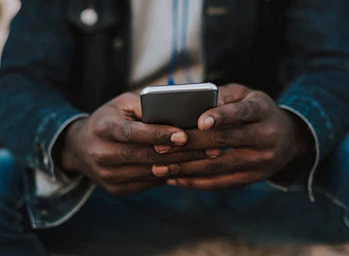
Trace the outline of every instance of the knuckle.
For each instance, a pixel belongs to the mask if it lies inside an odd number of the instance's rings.
[[[98,153],[94,153],[93,157],[94,161],[97,165],[102,165],[108,161],[109,159],[109,155],[104,153],[102,153],[96,152]]]
[[[262,91],[258,91],[258,90],[253,93],[253,97],[258,104],[259,109],[261,109],[264,113],[264,111],[268,111],[271,105],[270,103],[274,102],[273,101],[267,94]]]
[[[91,160],[97,164],[101,163],[100,162],[101,157],[101,153],[98,151],[96,147],[92,148],[94,149],[90,148],[86,150],[86,154],[87,158],[91,159],[93,159]]]
[[[148,164],[156,164],[161,162],[162,160],[163,162],[164,156],[160,154],[159,154],[154,150],[152,149],[148,149],[147,152],[147,160]]]
[[[134,161],[137,159],[137,150],[133,148],[128,146],[124,146],[124,148],[123,146],[120,152],[121,160],[122,158],[125,162],[129,162]]]
[[[122,127],[120,132],[120,142],[127,143],[129,143],[131,140],[132,135],[133,131],[132,132],[132,127],[128,122],[124,122],[121,127]]]
[[[237,103],[236,106],[237,111],[236,115],[238,120],[241,120],[242,118],[246,118],[247,114],[248,114],[247,112],[248,110],[246,102],[239,102],[241,103]]]
[[[216,162],[209,163],[206,167],[206,172],[211,174],[223,172],[227,169],[227,165],[224,162],[220,161],[214,161]]]
[[[103,125],[104,127],[104,133],[106,133],[110,135],[113,135],[118,133],[117,130],[118,128],[118,124],[113,120],[105,120]]]
[[[106,133],[105,120],[101,118],[97,118],[94,123],[93,128],[93,133],[97,135],[104,135]]]
[[[197,160],[207,158],[207,156],[205,152],[206,151],[198,151],[193,150],[183,153],[183,160]]]
[[[271,125],[267,126],[264,130],[264,136],[270,137],[274,137],[275,136],[277,132],[277,128],[275,126]]]
[[[267,101],[263,100],[262,99],[259,103],[260,112],[263,113],[268,113],[270,109],[270,105]]]
[[[280,137],[279,136],[280,131],[279,130],[275,125],[268,125],[270,126],[264,127],[261,131],[261,137],[264,138],[264,142],[265,146],[273,148],[271,147],[273,147],[278,143],[276,138]]]
[[[150,128],[148,131],[149,135],[153,142],[154,140],[155,144],[161,143],[162,139],[165,135],[163,132],[153,128]]]
[[[242,126],[240,127],[239,128],[239,133],[236,133],[239,135],[235,135],[238,143],[244,145],[244,144],[253,145],[257,144],[258,140],[258,138],[260,138],[259,134],[258,127],[248,126]]]
[[[221,131],[218,133],[217,134],[215,138],[215,145],[219,147],[223,146],[227,146],[229,144],[231,136],[231,134],[230,130],[225,130],[227,131]]]
[[[252,121],[256,119],[261,116],[261,110],[259,102],[258,102],[254,100],[250,99],[240,104],[238,104],[238,115],[239,119],[244,120]]]
[[[215,121],[220,124],[225,123],[226,119],[226,116],[224,111],[220,108],[219,109],[216,113],[215,117]],[[228,104],[231,106],[232,106],[232,104]]]
[[[248,164],[245,159],[241,158],[236,158],[231,162],[233,163],[231,169],[238,170],[246,170],[248,166],[247,166]]]

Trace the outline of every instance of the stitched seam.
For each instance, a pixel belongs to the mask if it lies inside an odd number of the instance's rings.
[[[77,119],[88,116],[88,114],[77,114],[68,119],[60,126],[58,130],[54,135],[49,144],[47,148],[48,157],[49,165],[48,175],[51,181],[55,182],[58,179],[55,175],[55,171],[51,152],[55,142],[64,129],[72,122]],[[40,124],[37,130],[36,136],[35,139],[35,145],[37,145],[37,143],[40,143],[40,139],[41,135],[45,130],[50,121],[57,118],[57,114],[55,113],[51,113],[53,114],[48,115]],[[45,153],[47,152],[42,152]],[[37,169],[39,168],[34,168]]]
[[[52,149],[56,141],[66,127],[74,121],[81,118],[88,117],[89,115],[85,113],[81,114],[77,114],[73,116],[68,119],[61,125],[56,133],[55,133],[48,146],[48,153],[50,165],[51,170],[50,171],[52,174],[51,180],[54,181],[56,180],[54,164],[53,165],[52,153]]]
[[[315,142],[315,146],[316,154],[314,163],[310,171],[310,173],[308,179],[308,185],[307,183],[309,199],[313,202],[315,201],[314,192],[313,194],[312,186],[315,173],[319,164],[320,158],[320,145],[318,136],[313,126],[304,115],[303,115],[298,111],[288,106],[284,105],[280,105],[279,107],[287,110],[295,114],[305,122],[309,128],[313,136]]]
[[[338,199],[333,195],[327,191],[323,189],[319,188],[314,188],[314,191],[317,193],[323,194],[324,195],[334,204],[339,207],[344,211],[343,216],[343,221],[346,227],[349,228],[349,221],[347,217],[348,212],[348,208],[347,207],[343,202]]]
[[[323,117],[324,120],[325,118],[325,125],[329,132],[329,136],[330,140],[333,140],[334,136],[333,131],[333,127],[331,123],[330,119],[326,114],[326,113],[321,105],[316,101],[312,98],[310,101],[310,99],[293,96],[292,96],[290,100],[292,101],[290,102],[303,101],[306,105],[309,104],[315,109],[317,109],[321,117]]]
[[[34,219],[33,218],[32,227],[36,229],[43,227],[47,228],[54,227],[55,227],[63,223],[73,216],[84,204],[92,193],[96,186],[95,184],[91,183],[90,188],[87,190],[85,194],[76,206],[64,216],[60,219],[54,222],[46,223],[42,223],[41,221],[37,221]]]

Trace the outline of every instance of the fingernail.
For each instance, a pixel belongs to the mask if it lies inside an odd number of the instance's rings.
[[[207,149],[206,152],[206,154],[208,157],[213,159],[218,157],[221,153],[221,150],[219,149]]]
[[[204,130],[208,130],[214,126],[215,121],[213,117],[209,116],[208,116],[204,118],[203,127],[204,125]]]
[[[169,171],[168,167],[164,166],[153,166],[152,171],[155,176],[160,177],[166,176],[169,172]]]
[[[171,146],[165,145],[155,145],[154,147],[157,152],[160,153],[164,153],[168,152],[171,148]]]
[[[167,179],[167,184],[171,186],[177,186],[177,181],[173,179],[169,179],[168,181]]]
[[[179,132],[172,134],[170,138],[170,141],[175,144],[180,145],[184,145],[186,143],[187,139],[187,137],[185,133],[183,132]]]

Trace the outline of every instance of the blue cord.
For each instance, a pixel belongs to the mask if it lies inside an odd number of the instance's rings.
[[[178,39],[178,7],[179,3],[178,0],[173,0],[173,4],[172,35],[172,43],[171,56],[169,66],[169,70],[168,85],[175,85],[174,77],[174,73],[177,65]],[[182,51],[181,58],[185,76],[187,83],[194,83],[190,75],[189,68],[189,56],[187,46],[187,29],[188,25],[189,7],[189,0],[183,0],[183,5],[182,10],[183,14],[182,31],[182,35],[181,40],[183,50]]]
[[[177,43],[178,19],[178,0],[173,0],[172,6],[173,10],[172,25],[172,43],[171,56],[169,66],[169,70],[168,85],[175,85],[174,78],[174,74],[177,64],[177,51],[178,47]]]
[[[189,68],[189,55],[187,45],[187,29],[188,25],[189,7],[189,0],[184,0],[183,5],[182,11],[183,15],[182,30],[183,37],[182,35],[182,44],[183,52],[181,57],[185,75],[186,81],[189,83],[193,83],[193,81],[190,75]]]

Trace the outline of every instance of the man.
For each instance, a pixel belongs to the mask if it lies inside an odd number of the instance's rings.
[[[328,161],[349,130],[349,120],[346,115],[349,108],[349,59],[348,2],[344,0],[330,1],[198,1],[120,1],[110,0],[98,1],[26,0],[13,22],[10,35],[4,50],[0,80],[1,113],[0,140],[15,156],[16,168],[1,174],[8,181],[1,195],[7,211],[2,214],[1,247],[9,256],[24,250],[28,255],[45,255],[44,243],[50,251],[88,255],[102,254],[145,255],[162,253],[165,249],[200,238],[238,235],[262,241],[325,242],[345,242],[349,236],[345,212],[348,199],[346,177],[340,161]],[[167,83],[167,79],[178,83],[210,81],[220,85],[219,106],[202,114],[198,121],[198,129],[184,130],[174,127],[142,123],[138,92],[144,86]],[[32,228],[52,228],[42,232],[30,230],[21,218],[24,202]],[[91,196],[95,184],[100,186]],[[39,242],[37,233],[45,243]]]

